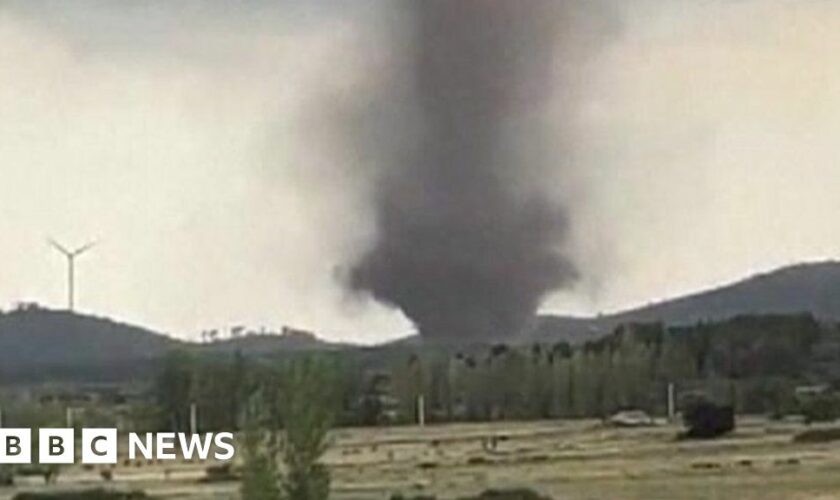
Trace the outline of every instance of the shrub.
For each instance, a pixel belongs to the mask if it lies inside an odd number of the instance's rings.
[[[800,410],[807,423],[818,422],[827,422],[836,420],[840,415],[840,399],[835,393],[827,392],[826,393],[818,394],[809,397],[800,403]]]
[[[0,465],[0,486],[14,486],[14,471],[12,467],[8,465]]]
[[[514,489],[505,489],[501,490],[491,489],[485,491],[476,496],[468,497],[464,497],[460,500],[551,500],[550,497],[544,496],[531,489],[525,488],[518,488]]]
[[[483,465],[490,464],[491,462],[488,458],[481,456],[472,456],[467,459],[467,464],[470,465]]]
[[[819,443],[840,440],[840,427],[831,427],[833,428],[809,429],[804,431],[794,436],[793,441],[799,443]]]
[[[205,477],[200,481],[207,483],[224,482],[235,481],[239,480],[239,476],[233,469],[232,465],[229,462],[224,464],[212,465],[205,468]]]

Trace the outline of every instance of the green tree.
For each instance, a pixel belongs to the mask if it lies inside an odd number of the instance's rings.
[[[241,493],[243,500],[278,500],[282,498],[278,482],[276,450],[266,439],[266,435],[255,422],[250,422],[245,433],[243,443],[244,462],[242,476]]]
[[[194,395],[196,385],[194,376],[196,361],[190,353],[180,350],[169,352],[163,361],[163,365],[156,382],[156,401],[166,422],[165,428],[175,431],[181,431],[189,429],[189,405]]]
[[[330,478],[329,471],[320,461],[328,446],[328,435],[335,417],[334,377],[328,364],[321,359],[307,358],[293,362],[282,372],[280,392],[264,391],[263,399],[271,399],[279,393],[280,401],[263,401],[262,408],[270,408],[269,412],[254,411],[245,436],[243,478],[241,489],[243,500],[326,500],[329,495]],[[278,436],[275,430],[275,424],[278,420],[282,422],[283,432]],[[279,471],[278,458],[282,458],[283,472]],[[278,411],[280,415],[270,415],[274,411]]]
[[[285,397],[281,410],[285,428],[283,458],[286,470],[282,483],[285,493],[290,500],[325,500],[329,497],[330,478],[329,471],[320,461],[328,446],[328,433],[333,424],[335,416],[335,401],[332,371],[324,361],[316,358],[307,358],[293,363],[287,371]]]

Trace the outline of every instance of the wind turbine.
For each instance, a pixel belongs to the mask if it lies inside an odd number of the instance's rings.
[[[71,313],[74,309],[74,301],[75,287],[74,278],[75,259],[86,252],[94,246],[97,242],[91,242],[74,250],[69,250],[64,246],[52,239],[47,240],[50,245],[65,256],[68,261],[68,308]]]

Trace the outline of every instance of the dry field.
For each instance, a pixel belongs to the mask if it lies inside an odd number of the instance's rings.
[[[378,429],[337,430],[327,460],[333,470],[334,498],[338,500],[387,499],[392,493],[436,495],[440,499],[450,499],[492,488],[528,486],[559,500],[700,499],[767,500],[840,499],[840,444],[794,444],[791,437],[804,427],[800,424],[772,422],[756,419],[741,419],[737,432],[725,439],[702,442],[675,441],[678,428],[665,425],[653,428],[621,429],[607,427],[595,421],[561,421],[528,423],[474,424]],[[113,487],[141,489],[162,498],[197,499],[236,499],[237,483],[199,484],[204,465],[187,463],[119,466],[114,472]],[[57,488],[102,486],[98,471],[75,467],[62,471]],[[44,489],[35,478],[21,489]],[[0,490],[0,499],[11,498],[15,490]]]

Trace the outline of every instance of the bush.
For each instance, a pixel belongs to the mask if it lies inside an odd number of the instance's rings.
[[[835,393],[827,392],[828,393],[817,394],[810,397],[800,403],[800,410],[807,423],[818,422],[828,422],[836,420],[840,415],[840,399]]]
[[[793,441],[799,443],[820,443],[840,440],[840,428],[836,427],[831,428],[813,429],[807,430],[795,435]]]
[[[710,401],[702,399],[698,399],[687,404],[683,411],[683,421],[687,429],[683,436],[689,438],[709,439],[718,437],[733,431],[735,427],[734,410],[732,406],[719,405]]]
[[[467,459],[467,465],[483,465],[490,464],[491,460],[483,456],[472,456]]]
[[[517,489],[507,489],[501,490],[489,489],[476,496],[468,497],[464,497],[460,500],[551,500],[550,497],[544,496],[531,489],[525,488],[519,488]]]
[[[206,483],[225,482],[236,481],[240,479],[239,475],[234,471],[232,466],[229,462],[224,464],[212,465],[205,468],[205,477],[200,481]]]
[[[0,465],[0,487],[5,486],[14,486],[14,472],[13,468],[9,465]]]
[[[22,492],[14,496],[12,500],[141,500],[149,498],[145,493],[141,491],[123,492],[111,491],[100,489],[84,490],[47,493]]]

